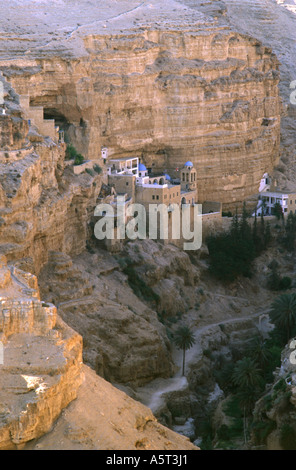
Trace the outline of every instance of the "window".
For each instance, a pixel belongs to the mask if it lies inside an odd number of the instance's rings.
[[[152,195],[152,200],[155,200],[155,195]]]
[[[156,199],[159,200],[159,195],[158,196],[157,194]]]
[[[126,182],[126,186],[130,185],[129,184],[129,182]]]

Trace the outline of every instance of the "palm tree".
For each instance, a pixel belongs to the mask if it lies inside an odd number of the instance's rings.
[[[290,294],[283,294],[276,298],[273,302],[271,306],[270,315],[271,320],[279,330],[285,330],[286,334],[286,341],[288,342],[292,334],[292,330],[296,324],[296,293]]]
[[[245,357],[237,362],[232,375],[232,381],[234,385],[235,385],[240,389],[248,388],[249,387],[260,388],[262,384],[262,379],[261,372],[256,363],[249,357]]]
[[[271,359],[272,354],[268,348],[266,341],[261,337],[263,336],[256,336],[252,341],[249,346],[248,349],[248,354],[251,358],[259,366],[262,371],[265,367]]]
[[[249,357],[245,357],[237,362],[232,375],[232,380],[233,384],[237,386],[238,390],[237,394],[239,399],[240,404],[243,408],[244,412],[243,413],[244,441],[246,446],[247,440],[247,419],[246,412],[250,412],[257,396],[259,392],[263,387],[264,383],[261,374],[261,372],[254,360]]]
[[[176,332],[175,331],[174,336],[173,338],[177,348],[183,350],[183,361],[182,374],[184,377],[185,373],[185,354],[186,350],[190,349],[195,343],[195,339],[193,334],[191,330],[188,326],[184,325],[185,326],[180,326]]]

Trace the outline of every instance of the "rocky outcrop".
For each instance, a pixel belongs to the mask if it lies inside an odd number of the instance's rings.
[[[47,260],[47,254],[49,250],[60,250],[73,255],[80,253],[85,249],[89,222],[92,216],[101,185],[101,177],[95,172],[83,173],[76,176],[73,171],[73,163],[65,162],[65,153],[66,145],[41,134],[34,124],[29,125],[19,104],[19,98],[4,80],[4,100],[5,114],[1,116],[1,140],[2,148],[0,156],[0,252],[7,256],[8,261],[13,261],[28,257],[33,258],[33,269],[36,274]]]
[[[296,404],[295,345],[292,339],[284,349],[281,358],[281,365],[274,373],[274,381],[262,398],[256,404],[254,411],[254,420],[251,441],[252,445],[261,445],[268,450],[296,450],[296,444],[295,408]]]
[[[195,306],[198,298],[195,291],[194,286],[199,282],[199,269],[191,263],[188,254],[169,244],[165,245],[152,240],[145,240],[141,241],[130,242],[126,244],[122,253],[121,262],[125,272],[128,274],[130,285],[136,284],[137,280],[143,285],[142,294],[139,288],[139,295],[145,295],[145,285],[151,292],[150,297],[148,290],[146,297],[156,298],[156,306],[157,310],[164,318],[169,317],[179,316]]]
[[[160,425],[149,409],[129,397],[98,376],[86,366],[82,366],[82,337],[60,320],[55,305],[41,302],[36,277],[15,268],[8,268],[6,260],[2,255],[0,262],[0,285],[1,291],[0,314],[1,361],[0,366],[0,450],[24,449],[49,449],[118,450],[141,449],[166,450],[198,450],[187,439]]]
[[[199,450],[186,438],[161,425],[152,414],[151,410],[128,396],[114,387],[96,374],[86,366],[82,367],[85,379],[78,392],[77,397],[61,415],[52,430],[43,437],[27,444],[26,450],[112,450],[116,451],[143,450],[187,451]]]
[[[157,377],[169,377],[173,371],[173,366],[170,347],[164,326],[159,322],[156,312],[138,298],[128,284],[126,275],[121,272],[119,265],[110,254],[102,250],[97,250],[93,253],[86,252],[72,260],[69,256],[62,253],[50,252],[49,261],[42,270],[38,279],[41,288],[42,298],[46,301],[54,302],[58,307],[62,319],[84,337],[84,362],[93,368],[101,376],[113,383],[123,383],[135,386],[146,383]]]
[[[0,368],[0,449],[14,449],[21,448],[28,441],[38,438],[48,431],[61,412],[77,395],[77,391],[82,382],[82,338],[62,321],[57,315],[56,307],[51,304],[46,304],[40,301],[36,278],[17,269],[7,267],[5,259],[2,255],[0,273],[1,280],[0,327],[1,348],[3,346],[3,355]]]

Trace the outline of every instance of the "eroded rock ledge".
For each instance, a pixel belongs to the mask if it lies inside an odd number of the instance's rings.
[[[4,350],[4,363],[0,365],[0,450],[29,448],[64,449],[128,450],[132,449],[197,450],[188,439],[173,432],[159,424],[149,409],[129,397],[98,376],[90,369],[82,364],[82,338],[59,318],[55,305],[40,301],[36,277],[6,264],[6,259],[2,256],[0,262],[0,286],[2,295],[0,303],[0,335]],[[43,436],[41,442],[36,441]],[[71,406],[62,412],[72,402]]]
[[[62,321],[57,315],[56,307],[51,304],[46,304],[40,301],[36,278],[17,269],[7,267],[5,258],[1,257],[0,276],[1,274],[0,330],[1,340],[4,347],[4,360],[0,367],[0,449],[12,449],[21,448],[26,442],[39,437],[48,431],[61,412],[77,395],[77,391],[82,382],[83,375],[81,370],[82,362],[82,338]]]

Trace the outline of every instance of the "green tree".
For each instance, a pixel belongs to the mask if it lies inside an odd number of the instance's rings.
[[[279,330],[284,330],[286,333],[286,341],[288,342],[292,335],[292,332],[296,325],[296,293],[290,294],[283,294],[276,298],[272,303],[269,316],[271,320]]]
[[[250,387],[257,388],[261,388],[263,383],[261,371],[255,361],[249,357],[245,357],[237,362],[232,375],[232,381],[240,390]]]
[[[76,149],[72,144],[68,144],[67,146],[65,155],[67,160],[71,159],[75,159],[75,158],[78,153]]]
[[[291,252],[293,252],[295,248],[296,228],[296,215],[291,212],[290,212],[287,218],[286,224],[285,227],[285,234],[282,242],[287,250]]]
[[[283,219],[284,217],[283,210],[281,204],[278,202],[276,202],[273,209],[274,214],[278,220]]]
[[[251,277],[252,273],[252,263],[256,256],[256,252],[252,230],[248,221],[248,216],[245,205],[240,219],[238,218],[237,211],[233,219],[229,231],[208,237],[207,242],[210,257],[209,262],[209,268],[212,274],[219,279],[226,281],[231,281],[235,280],[237,276],[242,275],[246,277]]]
[[[268,347],[267,341],[263,339],[262,336],[256,336],[252,341],[249,346],[247,352],[251,359],[259,366],[260,370],[264,370],[267,365],[271,359],[272,355]]]
[[[79,165],[83,163],[84,162],[84,158],[83,155],[79,154],[78,153],[75,157],[74,161],[74,165]]]
[[[272,237],[271,232],[270,224],[268,221],[265,227],[264,234],[264,249],[265,247],[266,249],[270,242]]]
[[[186,350],[190,349],[195,343],[195,339],[193,334],[191,330],[188,326],[184,325],[179,327],[174,334],[173,338],[174,342],[175,343],[177,348],[182,350],[183,352],[183,357],[182,374],[184,377],[185,371],[185,358]]]
[[[261,373],[261,371],[255,361],[249,357],[246,357],[236,363],[232,376],[232,383],[238,387],[236,395],[243,410],[243,419],[244,439],[245,445],[247,442],[247,415],[252,409],[256,400],[259,396],[264,386],[264,382]]]

